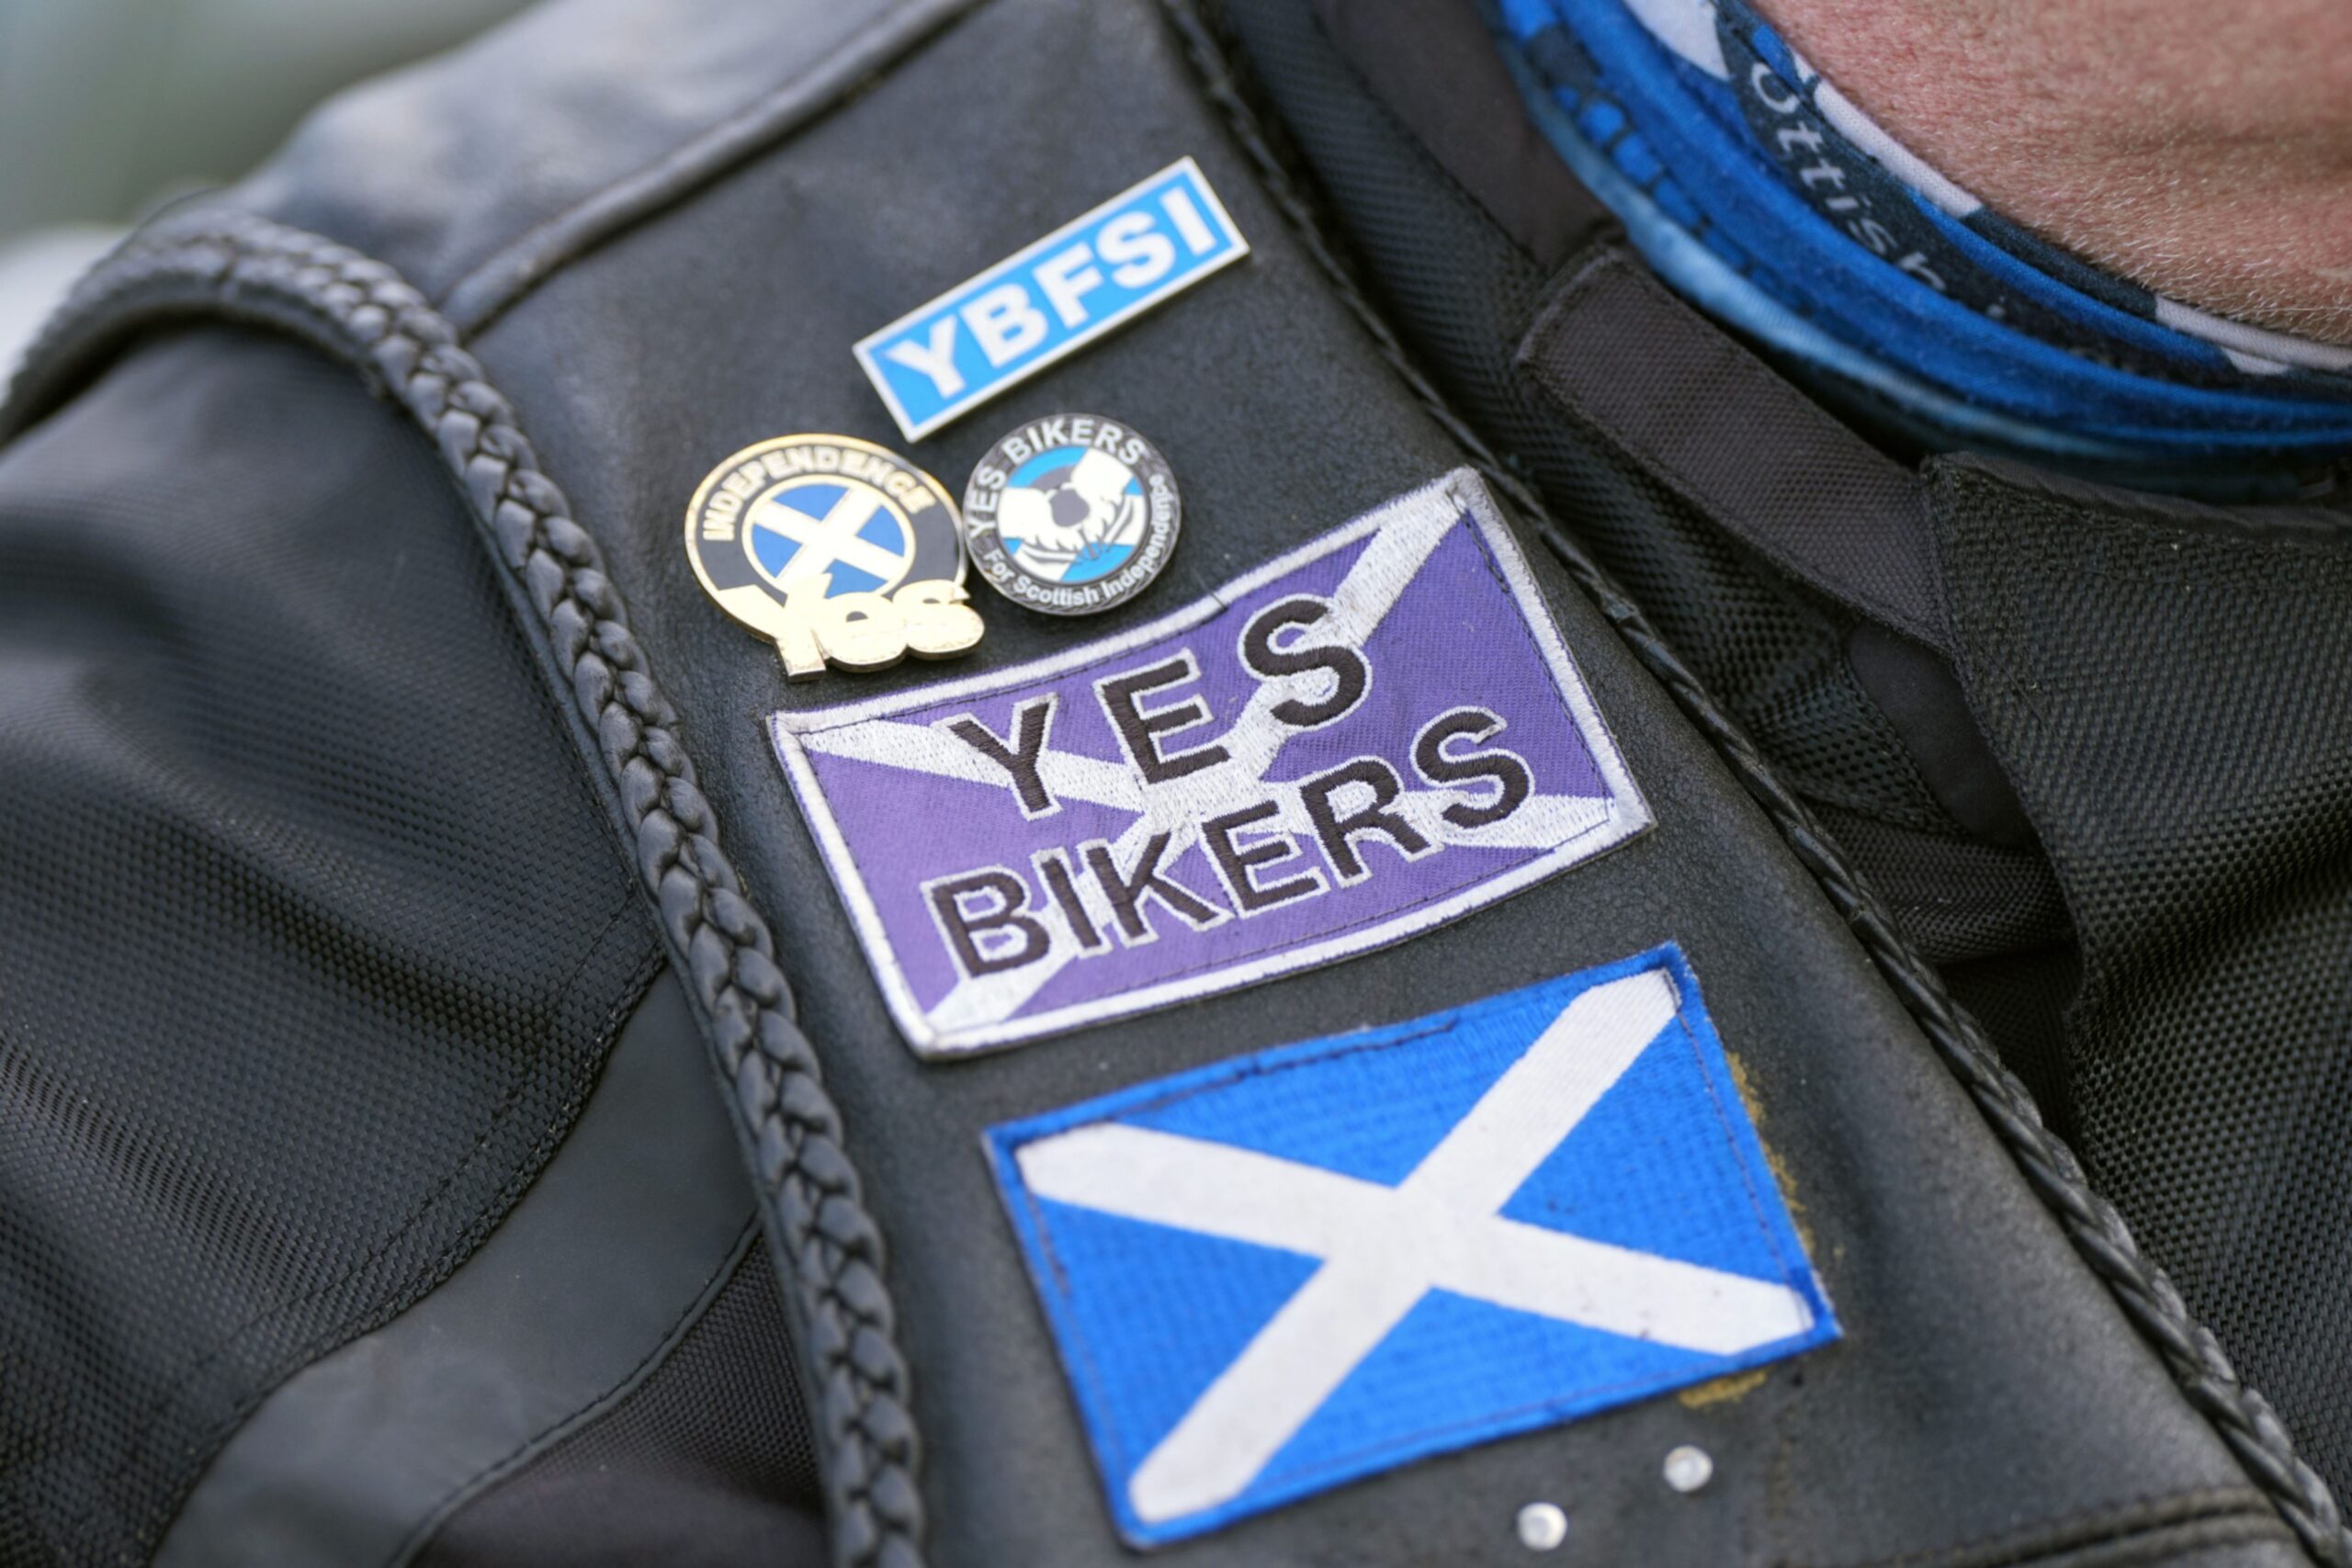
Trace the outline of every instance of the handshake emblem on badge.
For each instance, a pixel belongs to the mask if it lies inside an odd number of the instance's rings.
[[[1103,416],[1074,412],[1035,419],[998,441],[976,466],[963,502],[968,550],[983,579],[1015,603],[1053,615],[1086,615],[1112,608],[1138,593],[1164,567],[1181,527],[1181,502],[1171,469],[1158,449],[1133,429]]]
[[[998,532],[1031,575],[1065,582],[1086,581],[1110,573],[1131,556],[1145,536],[1146,503],[1140,480],[1124,463],[1103,452],[1090,449],[1073,462],[1041,474],[1027,484],[1005,491],[998,512]]]

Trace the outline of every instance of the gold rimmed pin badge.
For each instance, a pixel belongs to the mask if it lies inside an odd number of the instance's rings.
[[[686,510],[685,540],[689,559],[705,591],[734,619],[775,643],[789,679],[813,679],[829,668],[872,671],[889,668],[910,654],[923,659],[956,658],[978,645],[985,628],[963,585],[967,565],[960,520],[949,492],[932,476],[888,450],[850,436],[806,433],[759,442],[727,457],[701,482]]]

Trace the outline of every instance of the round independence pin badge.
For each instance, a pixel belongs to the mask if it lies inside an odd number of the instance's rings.
[[[756,444],[728,457],[702,481],[686,510],[685,546],[695,575],[707,593],[733,618],[775,642],[791,679],[808,679],[827,670],[880,671],[906,657],[945,659],[968,651],[983,635],[980,619],[966,602],[961,533],[952,499],[935,479],[891,452],[849,436],[793,434]]]
[[[964,499],[966,543],[973,562],[988,583],[1012,601],[1054,615],[1082,615],[1106,611],[1139,593],[1165,568],[1181,527],[1181,500],[1171,468],[1152,444],[1130,427],[1099,415],[1069,413],[1034,419],[1001,438],[976,465]]]

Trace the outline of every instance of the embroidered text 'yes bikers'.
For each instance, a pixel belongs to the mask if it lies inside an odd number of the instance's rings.
[[[1040,663],[849,707],[775,716],[775,740],[895,1015],[920,1055],[943,1055],[1022,1041],[1335,960],[1433,927],[1600,852],[1646,826],[1649,817],[1483,485],[1466,469],[1396,500],[1162,621]]]

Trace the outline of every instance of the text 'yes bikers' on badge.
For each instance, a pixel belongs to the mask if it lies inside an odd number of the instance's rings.
[[[1193,160],[1187,156],[857,343],[854,354],[907,439],[918,440],[1248,254],[1249,246]]]
[[[844,707],[774,716],[775,743],[896,1018],[919,1055],[936,1056],[1012,1043],[1321,964],[1429,930],[1596,855],[1644,829],[1651,818],[1483,483],[1466,468],[1398,499],[1232,583],[1216,596],[1136,631],[996,674]]]

